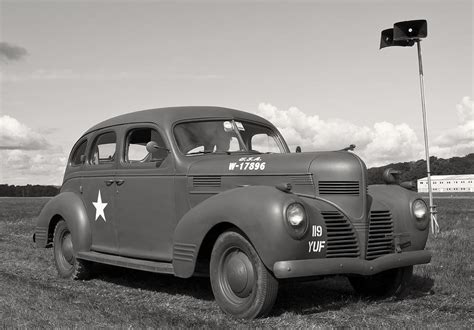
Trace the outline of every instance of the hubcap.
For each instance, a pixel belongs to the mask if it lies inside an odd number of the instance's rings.
[[[62,252],[65,259],[69,264],[73,264],[73,258],[74,260],[73,251],[73,247],[72,243],[71,234],[70,233],[66,233],[63,237],[61,247]]]
[[[231,290],[237,297],[242,298],[248,297],[252,290],[254,283],[254,269],[250,260],[246,254],[239,250],[228,255],[225,261],[224,267],[225,271],[225,278]]]

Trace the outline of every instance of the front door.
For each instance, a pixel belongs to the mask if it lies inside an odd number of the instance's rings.
[[[165,261],[172,261],[172,246],[174,230],[176,226],[175,211],[174,182],[174,165],[172,157],[166,149],[167,145],[156,127],[148,125],[134,125],[123,132],[125,139],[121,147],[121,158],[117,169],[116,180],[118,193],[116,197],[117,224],[119,241],[119,254],[128,257]],[[146,143],[153,141],[163,148],[151,153],[146,150]]]
[[[84,167],[84,175],[82,181],[82,191],[83,201],[86,208],[92,233],[92,244],[91,249],[95,251],[116,254],[118,251],[118,244],[114,206],[117,188],[115,182],[116,156],[116,133],[110,130],[98,134],[95,139],[90,150],[88,159]]]

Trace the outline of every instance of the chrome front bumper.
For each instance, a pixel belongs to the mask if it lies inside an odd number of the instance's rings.
[[[390,254],[379,257],[373,260],[367,260],[355,258],[340,258],[318,259],[295,260],[287,261],[279,261],[274,264],[273,269],[275,277],[280,278],[289,278],[304,277],[324,275],[349,274],[372,275],[390,269],[420,264],[425,264],[430,262],[432,256],[430,251],[420,250],[422,251],[414,251]]]

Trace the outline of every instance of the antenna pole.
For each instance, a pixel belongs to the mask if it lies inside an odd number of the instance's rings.
[[[420,88],[421,94],[422,113],[423,119],[425,151],[427,171],[427,178],[429,198],[430,217],[431,229],[432,233],[436,236],[439,232],[439,227],[436,216],[437,212],[436,207],[433,203],[433,199],[431,177],[430,162],[429,147],[428,138],[427,119],[425,102],[424,89],[423,68],[422,61],[421,44],[421,40],[417,38],[416,42],[417,46],[419,69]]]

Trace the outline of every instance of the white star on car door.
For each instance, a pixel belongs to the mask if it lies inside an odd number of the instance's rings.
[[[100,217],[101,217],[105,220],[103,221],[106,222],[105,213],[105,207],[106,207],[108,203],[104,203],[102,202],[101,193],[99,189],[97,200],[97,202],[92,202],[92,203],[96,209],[96,211],[95,220],[96,220]]]

